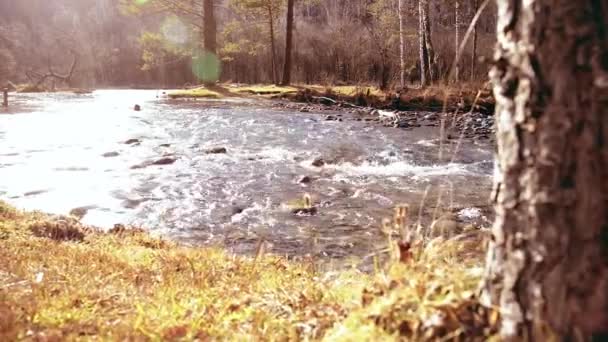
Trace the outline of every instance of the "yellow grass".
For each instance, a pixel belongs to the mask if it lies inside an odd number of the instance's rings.
[[[75,218],[51,216],[34,212],[21,212],[0,201],[0,340],[31,339],[54,340],[79,340],[95,338],[105,340],[211,340],[215,339],[238,340],[394,340],[400,338],[434,338],[438,336],[467,336],[480,338],[492,332],[485,327],[496,319],[490,311],[481,308],[470,296],[480,277],[481,242],[435,242],[416,251],[414,259],[406,264],[395,263],[374,275],[365,275],[353,269],[330,273],[316,273],[311,262],[291,262],[280,257],[260,254],[257,258],[231,255],[217,248],[189,248],[151,236],[141,230],[118,227],[107,234],[82,226]]]
[[[172,91],[167,95],[171,98],[208,98],[217,99],[223,97],[221,94],[215,91],[208,89],[204,87],[200,87],[196,88]]]

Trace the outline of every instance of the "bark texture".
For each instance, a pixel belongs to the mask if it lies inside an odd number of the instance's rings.
[[[460,0],[455,0],[455,12],[454,10],[455,18],[455,58],[459,58],[459,51],[461,38],[461,34],[460,30],[461,26]],[[460,62],[458,59],[455,64],[454,77],[456,82],[458,82],[460,78]]]
[[[205,0],[203,4],[203,12],[204,42],[204,48],[205,50],[213,53],[217,53],[217,40],[216,42],[217,27],[215,17],[213,0]]]
[[[476,67],[477,59],[477,45],[478,35],[477,28],[477,24],[475,21],[473,28],[473,36],[471,56],[471,80],[472,82],[475,78]],[[470,17],[474,17],[479,7],[478,0],[471,0],[473,1],[472,6],[472,16]]]
[[[419,41],[419,47],[420,69],[420,78],[421,86],[425,86],[428,85],[428,81],[427,77],[428,73],[428,61],[427,57],[425,33],[424,18],[424,12],[425,14],[424,5],[424,0],[419,0],[419,6],[418,10],[419,14],[419,27],[418,31]]]
[[[608,25],[608,3],[603,0],[498,0],[498,43],[495,65],[491,73],[497,105],[496,113],[498,152],[494,196],[497,217],[493,228],[481,301],[500,308],[502,320],[501,335],[505,339],[545,341],[556,334],[561,338],[586,339],[608,329],[608,52],[606,32]]]
[[[291,82],[292,56],[293,37],[294,15],[294,0],[288,0],[287,5],[286,33],[285,59],[284,64],[283,74],[282,85],[289,85]]]
[[[271,60],[271,66],[272,70],[271,71],[273,83],[277,85],[277,81],[276,54],[275,43],[274,20],[274,15],[272,3],[269,3],[267,6],[268,15],[269,19],[269,34],[270,38]]]
[[[405,22],[405,0],[398,0],[398,9],[399,25],[400,47],[400,85],[402,89],[406,87],[406,64],[405,57],[406,51]]]

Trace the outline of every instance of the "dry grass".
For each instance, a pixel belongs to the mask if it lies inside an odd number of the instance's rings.
[[[314,97],[326,97],[340,101],[344,101],[361,106],[384,108],[391,108],[395,106],[393,100],[396,94],[391,91],[384,91],[376,87],[359,85],[339,86],[305,85],[284,86],[268,85],[239,85],[223,84],[210,87],[200,87],[192,89],[180,90],[169,93],[170,98],[211,98],[216,99],[228,97],[260,96],[274,98],[286,98],[300,102],[307,102],[312,101]],[[408,88],[400,93],[400,107],[392,109],[407,110],[419,110],[442,111],[447,94],[447,109],[451,111],[458,110],[468,111],[473,104],[479,90],[481,90],[481,96],[477,103],[477,110],[489,113],[493,112],[494,102],[490,91],[480,82],[463,82],[456,84],[438,84],[423,88]]]
[[[254,258],[230,255],[216,248],[188,248],[150,236],[142,231],[119,226],[107,234],[82,226],[73,218],[18,211],[0,201],[0,340],[31,339],[54,341],[98,338],[105,340],[215,340],[394,340],[408,338],[435,338],[439,336],[457,338],[482,338],[492,333],[487,324],[497,320],[494,313],[480,307],[472,296],[480,276],[482,245],[477,237],[449,241],[435,240],[426,246],[412,249],[412,259],[404,263],[397,262],[378,270],[377,275],[368,275],[352,270],[329,273],[316,273],[310,262],[294,263],[276,256],[264,255]]]
[[[198,88],[179,90],[173,91],[168,94],[169,97],[174,99],[181,98],[207,98],[216,99],[224,97],[219,93],[215,91],[208,89],[204,87],[198,87]]]

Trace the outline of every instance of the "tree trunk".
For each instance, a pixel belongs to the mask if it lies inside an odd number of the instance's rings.
[[[498,40],[495,65],[491,73],[497,105],[496,112],[498,156],[494,192],[496,219],[487,260],[486,272],[481,299],[485,304],[498,306],[501,313],[501,334],[504,339],[541,341],[552,340],[549,331],[557,335],[558,340],[586,340],[594,334],[606,333],[608,329],[608,69],[608,4],[603,0],[498,0]]]
[[[276,65],[276,53],[275,46],[274,23],[274,15],[273,11],[272,4],[268,4],[267,10],[268,10],[269,21],[270,37],[271,59],[271,65],[272,71],[271,69],[272,80],[273,84],[277,84]]]
[[[424,19],[424,0],[419,0],[419,28],[418,32],[419,40],[419,46],[420,68],[420,82],[422,87],[428,86],[427,74],[428,76],[428,62],[427,55],[425,34]]]
[[[204,0],[203,17],[204,24],[203,22],[204,31],[203,35],[204,45],[204,49],[209,52],[216,54],[217,52],[217,44],[216,39],[217,29],[214,11],[214,5],[213,0]]]
[[[458,53],[460,45],[460,29],[461,23],[460,25],[461,20],[460,15],[461,17],[460,10],[460,0],[455,0],[455,54],[455,58],[459,58]],[[454,79],[457,83],[460,77],[460,61],[456,59],[454,74]]]
[[[405,7],[404,0],[398,0],[398,9],[399,25],[400,47],[400,85],[402,89],[406,87],[406,71],[405,56],[406,48],[405,25]]]
[[[477,38],[478,40],[477,31],[477,23],[475,23],[473,27],[473,39],[472,43],[471,60],[471,81],[474,81],[475,77],[477,58]],[[474,18],[479,6],[478,1],[479,0],[473,0],[473,13],[472,18]]]
[[[289,85],[291,82],[292,58],[292,51],[294,15],[293,11],[294,7],[294,0],[288,0],[287,7],[286,39],[285,54],[284,68],[283,73],[282,85]]]
[[[431,83],[436,79],[436,58],[432,42],[432,30],[431,26],[430,17],[429,0],[420,0],[423,1],[423,17],[424,37],[425,47],[426,51],[427,63],[428,78]]]

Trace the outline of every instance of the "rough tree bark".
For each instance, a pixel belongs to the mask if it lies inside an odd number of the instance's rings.
[[[406,68],[405,55],[406,51],[405,22],[405,5],[404,0],[398,0],[398,9],[399,25],[400,47],[400,85],[402,89],[406,87]]]
[[[286,35],[285,57],[283,74],[282,85],[289,85],[291,82],[292,56],[293,37],[294,15],[294,0],[288,0],[287,4]]]
[[[426,53],[428,70],[428,77],[431,83],[437,79],[436,70],[436,57],[432,41],[432,26],[430,20],[430,15],[429,0],[423,0],[424,4],[423,20],[425,35],[424,33]]]
[[[461,33],[460,31],[461,21],[460,4],[460,0],[455,0],[455,6],[454,11],[455,17],[455,58],[458,58],[458,53],[460,45],[461,38],[460,37]],[[455,64],[454,77],[455,82],[458,82],[460,77],[460,61],[457,60]]]
[[[274,13],[272,3],[268,1],[267,8],[269,19],[269,36],[270,40],[271,58],[271,69],[272,67],[271,73],[273,84],[277,84],[276,65],[276,54],[275,43],[274,20]]]
[[[418,37],[419,35],[419,47],[420,69],[420,82],[422,87],[428,86],[428,81],[427,77],[429,68],[427,55],[426,44],[425,32],[424,19],[424,0],[419,0],[418,4],[419,24]]]
[[[217,43],[216,38],[217,32],[217,28],[214,11],[214,4],[213,0],[204,0],[203,7],[203,37],[204,49],[209,52],[213,53],[217,53]]]
[[[473,36],[471,56],[471,80],[472,82],[475,78],[476,67],[477,59],[477,41],[478,37],[477,30],[477,23],[474,23],[473,30]],[[473,18],[478,10],[479,6],[478,0],[472,0],[472,15],[471,17]]]
[[[600,0],[498,0],[498,42],[495,65],[491,73],[497,105],[496,113],[498,150],[494,197],[497,217],[494,226],[481,298],[485,304],[498,306],[501,313],[501,334],[504,339],[546,341],[555,333],[560,340],[580,340],[608,330],[608,30],[608,2]]]

